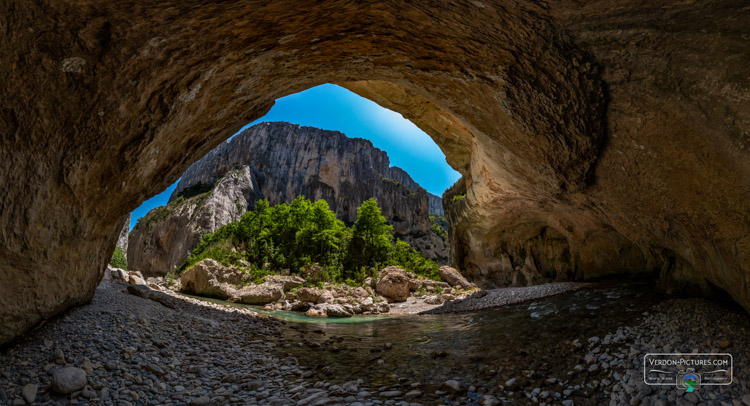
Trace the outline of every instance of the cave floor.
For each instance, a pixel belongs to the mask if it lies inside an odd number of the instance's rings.
[[[455,314],[390,317],[370,322],[341,324],[284,322],[248,311],[175,295],[182,305],[174,309],[127,293],[123,283],[103,282],[90,305],[74,308],[0,350],[0,404],[25,405],[24,397],[39,404],[143,405],[148,404],[200,405],[245,404],[483,404],[631,404],[654,405],[679,404],[736,405],[750,404],[750,320],[745,313],[702,299],[668,299],[638,287],[599,286],[493,309]],[[693,393],[642,383],[643,355],[650,352],[727,352],[733,355],[733,383],[727,386],[703,387]],[[86,374],[86,384],[63,396],[51,391],[52,376],[64,367],[82,368]]]

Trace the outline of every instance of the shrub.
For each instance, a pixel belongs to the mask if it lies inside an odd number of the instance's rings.
[[[421,277],[436,280],[440,280],[438,272],[439,266],[434,262],[426,258],[415,250],[407,243],[399,239],[391,250],[391,257],[389,263],[400,267],[412,272]]]
[[[175,283],[175,278],[176,280],[175,274],[172,270],[165,275],[165,279],[167,286],[173,286]]]
[[[446,223],[447,221],[445,217],[436,215],[429,215],[431,225],[430,228],[432,232],[438,236],[444,241],[449,237],[446,229],[439,223]]]
[[[110,265],[116,268],[120,268],[126,270],[128,269],[127,259],[124,250],[120,247],[116,247],[110,261]]]
[[[290,269],[292,273],[299,273],[307,279],[309,286],[319,285],[325,282],[344,282],[360,285],[367,276],[375,276],[378,269],[392,262],[424,277],[431,277],[437,272],[437,265],[423,257],[402,240],[393,245],[393,229],[382,215],[375,199],[369,199],[359,207],[357,220],[352,227],[348,227],[330,210],[326,200],[319,200],[314,203],[300,196],[292,202],[271,206],[266,199],[257,202],[252,210],[244,214],[238,222],[229,223],[202,237],[200,242],[183,264],[179,268],[180,273],[203,259],[212,258],[225,265],[248,269],[254,281],[258,281],[275,270]]]

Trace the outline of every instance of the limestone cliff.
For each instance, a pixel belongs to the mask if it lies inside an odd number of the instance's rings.
[[[125,222],[118,238],[116,246],[122,249],[124,253],[127,253],[128,245],[128,237],[130,225],[131,218],[131,214],[128,214],[127,218]]]
[[[442,198],[438,196],[428,193],[429,213],[434,215],[443,216],[445,215],[445,213],[442,202]]]
[[[394,227],[394,234],[428,257],[439,262],[445,262],[448,256],[445,241],[430,231],[430,211],[429,194],[421,187],[401,168],[391,166],[386,152],[375,148],[369,140],[346,137],[343,133],[279,122],[265,122],[249,128],[216,148],[187,169],[170,198],[171,202],[187,190],[208,187],[229,170],[242,165],[249,166],[258,180],[260,193],[273,204],[290,202],[297,196],[302,195],[312,200],[325,199],[341,220],[350,224],[356,220],[357,209],[363,201],[372,197],[376,197],[383,214]]]
[[[165,206],[157,207],[140,219],[130,234],[128,252],[129,268],[133,271],[140,271],[145,277],[164,276],[184,261],[203,235],[214,231],[222,225],[232,221],[237,221],[260,197],[259,191],[255,177],[246,165],[238,169],[227,172],[224,176],[217,180],[210,191],[177,198]]]

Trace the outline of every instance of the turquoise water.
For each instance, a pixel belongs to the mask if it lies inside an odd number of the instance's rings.
[[[228,306],[232,307],[249,309],[263,315],[271,316],[278,319],[290,322],[308,323],[343,324],[350,324],[369,323],[381,321],[394,316],[384,315],[373,315],[357,316],[346,318],[329,318],[311,317],[299,312],[279,310],[270,311],[265,309],[261,306],[244,304],[225,301],[218,299],[195,296],[182,293],[177,293],[183,296],[189,297],[200,300]]]
[[[448,379],[454,379],[474,388],[473,393],[507,396],[496,387],[511,378],[519,378],[523,384],[545,387],[545,380],[552,378],[583,385],[596,378],[585,373],[568,375],[576,364],[582,363],[581,355],[574,351],[571,342],[576,339],[583,343],[593,336],[603,337],[621,327],[636,325],[653,304],[665,299],[655,294],[646,285],[618,285],[608,284],[499,308],[458,314],[354,317],[346,319],[327,319],[311,318],[299,313],[278,311],[267,312],[261,308],[212,300],[212,302],[247,308],[286,321],[282,336],[273,338],[280,357],[294,356],[309,372],[311,381],[324,380],[333,383],[341,383],[362,378],[373,390],[385,387],[407,391],[415,385],[429,397]],[[599,392],[581,390],[578,397],[574,397],[576,405],[608,403]],[[525,403],[526,398],[505,401]]]

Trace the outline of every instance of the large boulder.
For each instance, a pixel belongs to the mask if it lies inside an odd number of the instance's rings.
[[[409,296],[411,283],[411,280],[403,269],[393,266],[389,266],[380,271],[379,279],[376,285],[376,292],[390,300],[396,302],[401,302],[406,301]]]
[[[264,281],[267,283],[277,284],[281,285],[285,292],[298,287],[302,285],[306,280],[300,276],[296,275],[287,276],[281,275],[270,275],[265,277]]]
[[[134,272],[128,272],[128,276],[127,280],[129,284],[134,285],[146,285],[146,281],[144,280],[143,276],[140,272],[136,271],[132,271]]]
[[[124,282],[128,282],[129,278],[128,272],[122,269],[113,267],[109,265],[106,265],[112,280],[120,281]]]
[[[296,297],[300,302],[304,302],[317,303],[320,296],[321,296],[322,292],[321,290],[312,288],[301,288],[294,293]]]
[[[454,287],[466,289],[473,287],[473,286],[466,278],[462,276],[458,270],[449,266],[441,266],[438,271],[440,277],[449,284]]]
[[[262,283],[264,284],[247,286],[240,289],[235,292],[236,300],[244,304],[263,305],[277,301],[283,297],[284,293],[282,285],[270,283]]]
[[[233,295],[234,291],[233,285],[239,285],[242,281],[242,273],[235,268],[226,267],[211,259],[204,259],[196,264],[191,268],[184,272],[180,279],[181,283],[181,291],[185,293],[221,299],[228,299]]]
[[[306,313],[306,315],[314,317],[323,317],[340,318],[351,317],[352,313],[343,306],[339,304],[321,303],[323,304],[317,304],[311,307]]]
[[[317,303],[322,304],[329,303],[329,304],[334,302],[334,295],[332,291],[328,290],[324,290],[318,298]]]

